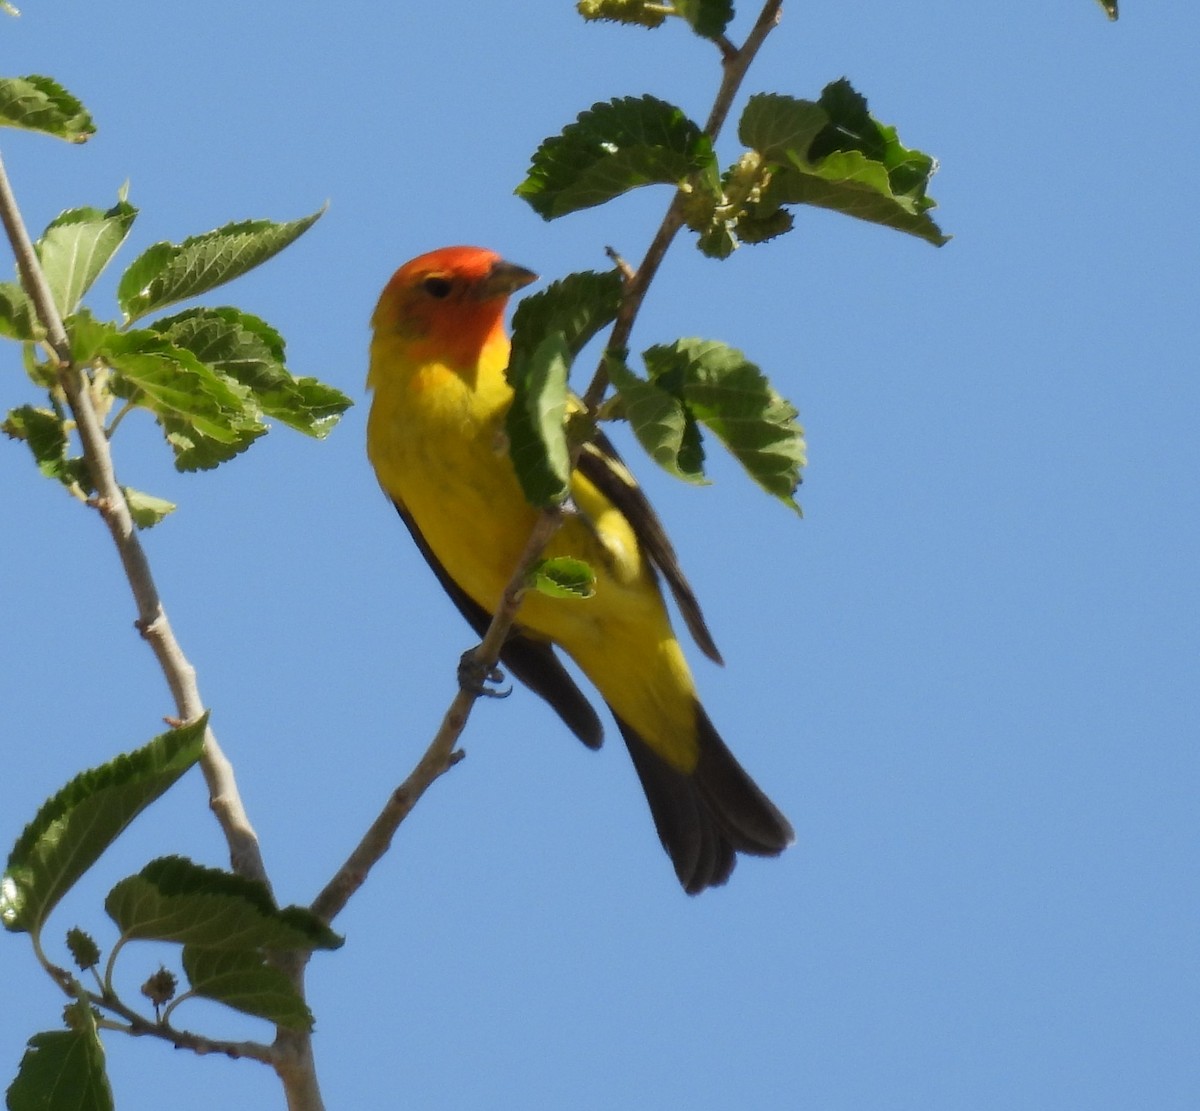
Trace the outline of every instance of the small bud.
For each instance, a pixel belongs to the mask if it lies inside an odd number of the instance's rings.
[[[98,1012],[87,1004],[84,1000],[80,999],[67,1004],[63,1011],[63,1020],[67,1028],[76,1032],[88,1032],[93,1030],[95,1022],[100,1016]]]
[[[72,927],[66,934],[66,943],[78,969],[85,971],[94,967],[100,962],[100,952],[95,942],[88,933],[77,927]]]
[[[161,965],[159,970],[152,975],[141,987],[141,993],[151,1001],[157,1009],[174,997],[177,985],[177,980],[174,974]]]

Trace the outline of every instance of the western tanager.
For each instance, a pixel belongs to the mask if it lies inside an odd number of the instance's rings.
[[[571,478],[571,509],[544,555],[576,557],[591,566],[596,578],[594,595],[583,600],[527,591],[500,659],[505,668],[548,702],[588,747],[599,747],[603,729],[592,706],[553,652],[556,645],[574,660],[610,706],[640,778],[659,834],[685,890],[693,894],[729,878],[738,852],[776,856],[795,838],[790,824],[736,761],[701,708],[684,655],[670,625],[655,571],[665,579],[693,636],[706,655],[721,661],[665,531],[637,484],[603,436],[587,445]],[[375,392],[368,422],[368,454],[377,476],[442,586],[481,636],[529,538],[537,513],[524,497],[508,455],[504,418],[513,394],[504,374],[511,347],[502,321],[509,295],[537,276],[480,247],[449,247],[423,255],[403,265],[387,283],[373,315],[368,388]]]

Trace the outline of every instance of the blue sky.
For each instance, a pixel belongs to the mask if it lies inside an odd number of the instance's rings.
[[[728,664],[721,670],[691,653],[707,708],[731,746],[792,819],[799,841],[780,861],[743,861],[727,888],[690,900],[679,891],[619,742],[587,753],[531,694],[479,706],[463,744],[470,756],[419,804],[388,857],[337,923],[347,946],[315,958],[309,974],[321,1078],[329,1107],[814,1109],[1193,1108],[1200,1090],[1197,692],[1200,517],[1196,487],[1198,226],[1194,4],[1127,4],[1115,26],[1090,1],[969,5],[936,1],[919,5],[791,3],[744,87],[810,97],[845,74],[906,143],[939,157],[936,216],[955,239],[943,249],[825,212],[800,213],[795,233],[716,264],[680,240],[646,303],[635,346],[696,334],[740,346],[800,408],[811,451],[799,522],[714,454],[713,486],[695,491],[629,454],[672,532]],[[381,285],[409,256],[453,241],[486,244],[548,278],[602,265],[605,244],[638,258],[668,199],[660,188],[546,225],[512,194],[536,145],[598,99],[652,91],[703,119],[717,78],[714,50],[677,28],[650,32],[583,25],[563,0],[518,5],[232,4],[34,4],[4,24],[8,73],[52,73],[90,105],[100,133],[83,149],[7,132],[0,148],[34,230],[68,206],[109,204],[125,179],[142,213],[124,252],[91,299],[108,312],[119,267],[147,245],[249,217],[295,218],[330,200],[330,211],[295,248],[219,295],[263,316],[287,335],[292,370],[325,378],[362,402],[368,317]],[[454,663],[471,638],[422,565],[364,462],[362,403],[324,445],[279,429],[215,475],[177,475],[149,422],[126,421],[116,448],[122,481],[178,501],[180,511],[145,538],[166,604],[231,757],[281,899],[311,900],[420,753],[453,693]],[[10,845],[41,800],[77,771],[152,737],[171,708],[100,523],[39,477],[19,445],[0,443],[7,541],[0,549],[0,741],[6,785],[0,844]],[[155,1043],[107,1039],[112,1079],[121,1109],[283,1106],[274,1078],[254,1064],[197,1059]],[[101,902],[111,883],[168,851],[221,865],[223,844],[195,774],[140,819],[51,923],[52,937],[77,921],[110,942]],[[56,1025],[62,1004],[18,936],[0,943],[0,1072],[8,1082],[30,1033]],[[217,1035],[266,1036],[251,1022],[197,1004],[179,1020]],[[5,407],[32,399],[13,347],[2,363]],[[150,947],[124,957],[130,991],[170,952]]]

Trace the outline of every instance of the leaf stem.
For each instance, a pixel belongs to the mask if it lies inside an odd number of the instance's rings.
[[[140,390],[135,390],[134,396],[127,400],[124,404],[112,418],[105,429],[105,435],[108,440],[111,440],[117,428],[126,415],[136,407],[136,398],[140,394]]]

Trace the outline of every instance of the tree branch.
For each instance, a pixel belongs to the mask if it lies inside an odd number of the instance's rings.
[[[177,1048],[188,1049],[200,1055],[219,1054],[235,1059],[247,1058],[274,1065],[273,1051],[270,1046],[251,1041],[235,1042],[209,1038],[193,1032],[175,1028],[166,1021],[153,1022],[109,994],[101,995],[87,991],[86,997],[92,1005],[120,1016],[126,1025],[111,1024],[115,1028],[134,1036],[151,1036],[167,1041]],[[110,1020],[101,1020],[107,1024]]]
[[[116,479],[109,442],[95,411],[88,377],[72,360],[68,337],[20,213],[2,160],[0,160],[0,216],[16,258],[23,285],[32,300],[58,362],[58,379],[76,423],[85,461],[96,492],[93,501],[109,528],[137,607],[136,627],[152,649],[171,691],[178,717],[185,722],[198,718],[204,710],[193,669],[173,634],[123,492]],[[257,839],[242,804],[232,769],[210,727],[206,734],[201,766],[208,785],[211,806],[225,834],[234,870],[247,877],[268,882]]]
[[[409,776],[393,793],[356,848],[311,905],[310,909],[328,923],[340,912],[390,846],[397,829],[429,786],[457,762],[455,748],[480,692],[460,687],[431,743]],[[562,522],[562,506],[542,510],[482,642],[469,655],[483,675],[495,667],[525,593],[530,570]],[[612,248],[606,249],[626,278],[623,299],[605,350],[624,350],[647,291],[673,239],[684,224],[683,209],[686,193],[677,190],[640,266],[633,274]],[[723,75],[704,132],[714,142],[722,128],[748,68],[781,14],[782,0],[767,0],[741,49],[722,48]],[[603,358],[584,397],[588,412],[594,415],[609,384]],[[573,463],[583,445],[576,445],[572,458]]]
[[[136,627],[153,651],[171,692],[179,719],[192,722],[205,711],[194,669],[176,639],[163,606],[148,561],[136,531],[125,495],[116,478],[110,445],[93,403],[90,379],[83,369],[74,364],[66,331],[20,213],[3,164],[0,159],[0,217],[13,249],[24,288],[30,297],[57,361],[58,380],[76,423],[84,458],[96,494],[92,500],[108,527],[126,575],[137,609]],[[131,1033],[167,1036],[178,1046],[201,1052],[219,1052],[231,1056],[249,1056],[273,1065],[283,1084],[291,1111],[322,1111],[309,1033],[278,1028],[276,1046],[264,1048],[253,1043],[216,1042],[167,1027],[156,1027],[130,1011]],[[242,802],[232,766],[209,727],[199,762],[208,787],[210,806],[227,840],[233,871],[270,886],[259,843]],[[302,963],[291,971],[298,991],[304,992]]]

